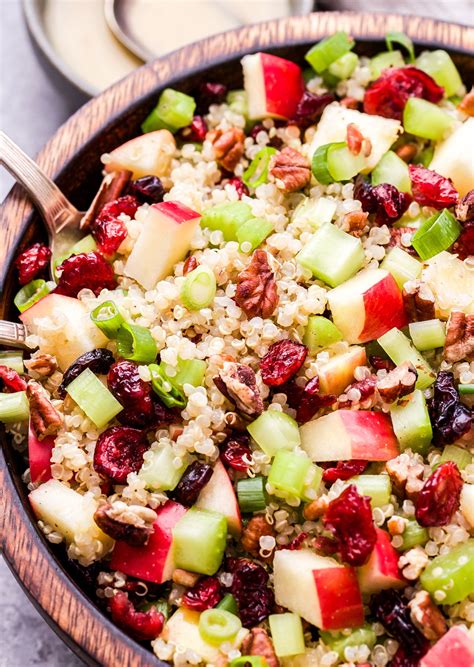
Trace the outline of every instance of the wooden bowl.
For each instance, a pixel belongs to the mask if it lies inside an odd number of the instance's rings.
[[[243,86],[239,60],[243,54],[260,50],[270,51],[303,62],[304,51],[316,41],[339,30],[345,30],[357,39],[357,52],[370,55],[382,48],[386,31],[402,31],[408,34],[417,46],[440,47],[449,50],[467,85],[474,80],[474,28],[439,22],[429,19],[388,14],[350,13],[325,13],[267,22],[218,35],[188,46],[144,66],[85,105],[61,127],[39,154],[38,162],[79,209],[85,209],[100,180],[100,155],[139,133],[139,124],[155,104],[159,91],[167,85],[192,93],[203,80],[224,81],[230,88]],[[159,663],[147,648],[131,640],[110,622],[86,595],[84,588],[76,584],[77,574],[60,549],[53,550],[38,529],[27,501],[26,487],[21,480],[24,464],[3,433],[0,478],[3,498],[2,529],[2,548],[7,562],[29,596],[48,622],[82,659],[89,664],[142,667]],[[12,259],[20,247],[45,234],[41,223],[21,189],[15,186],[2,206],[0,258],[0,291],[4,288],[0,311],[0,318],[16,318],[11,297],[17,286],[11,269]]]

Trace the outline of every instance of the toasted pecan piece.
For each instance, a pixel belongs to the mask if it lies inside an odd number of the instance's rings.
[[[252,368],[246,365],[235,362],[225,361],[222,369],[214,381],[219,390],[233,403],[239,411],[249,416],[257,416],[261,414],[264,407],[262,398],[257,385],[255,373]]]
[[[29,401],[30,409],[30,419],[32,427],[39,440],[42,440],[48,436],[57,434],[63,424],[63,417],[52,404],[45,391],[39,383],[31,379],[27,384],[26,393]]]
[[[232,172],[244,154],[244,143],[245,135],[241,129],[233,127],[227,130],[218,129],[212,130],[207,133],[206,137],[213,145],[215,155],[217,163],[228,171]]]
[[[402,293],[406,312],[410,321],[423,321],[435,318],[435,301],[433,293],[428,285],[418,280],[405,283]]]
[[[256,250],[253,254],[250,264],[237,277],[237,288],[235,297],[235,301],[244,311],[249,318],[259,316],[263,318],[267,318],[271,316],[278,304],[279,300],[276,284],[273,273],[268,262],[267,253],[262,250]]]
[[[265,516],[263,514],[254,516],[250,519],[247,525],[243,530],[241,538],[241,542],[243,549],[257,558],[260,556],[260,545],[259,541],[261,536],[274,536],[275,532],[272,526],[270,526],[266,520]]]
[[[282,188],[287,192],[294,192],[303,188],[310,182],[311,176],[311,167],[309,162],[301,153],[290,147],[286,147],[275,156],[270,172],[273,177],[282,183]]]
[[[137,505],[127,505],[125,502],[117,501],[111,504],[109,502],[98,507],[94,514],[94,520],[104,533],[116,540],[124,541],[133,546],[142,546],[147,544],[150,536],[153,531],[153,524],[157,517],[156,512],[150,508]]]
[[[241,652],[244,655],[263,657],[266,661],[268,667],[279,667],[280,664],[275,652],[273,644],[265,629],[260,627],[256,627],[251,629],[247,636],[244,639],[242,643]]]
[[[432,600],[427,591],[422,590],[417,592],[408,604],[410,611],[411,619],[415,625],[428,640],[432,641],[436,641],[442,637],[448,630],[446,620],[437,606]]]
[[[386,376],[377,381],[377,389],[382,399],[387,403],[391,403],[402,397],[413,393],[418,376],[415,366],[409,361],[405,361],[394,369],[389,372]]]
[[[474,315],[466,314],[461,311],[453,310],[450,315],[447,325],[445,345],[443,355],[448,362],[453,363],[466,359],[470,362],[474,356]]]

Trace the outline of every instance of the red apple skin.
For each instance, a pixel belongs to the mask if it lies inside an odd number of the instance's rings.
[[[349,410],[339,410],[338,414],[351,441],[351,455],[353,459],[387,461],[399,455],[399,445],[393,430],[390,417],[384,413],[364,410],[353,411]]]
[[[266,97],[266,106],[269,114],[281,116],[285,118],[292,118],[295,114],[297,106],[303,94],[305,88],[301,70],[299,66],[292,62],[276,56],[264,53],[260,54]]]
[[[169,501],[157,510],[158,517],[154,524],[154,530],[147,545],[140,547],[131,546],[124,542],[117,541],[114,548],[110,565],[113,570],[118,570],[128,575],[155,583],[160,584],[167,580],[172,574],[165,571],[172,544],[172,530],[181,517],[186,513],[186,508],[173,501]]]
[[[195,211],[177,201],[167,201],[151,205],[152,207],[157,209],[164,215],[173,220],[178,224],[201,217],[201,215]]]
[[[357,627],[362,625],[364,621],[364,614],[361,595],[355,570],[350,567],[333,567],[317,570],[313,570],[313,574],[318,598],[320,604],[322,629],[327,630],[337,630],[349,627]]]
[[[34,483],[39,482],[45,482],[52,478],[50,461],[52,449],[54,447],[55,437],[49,436],[40,441],[36,436],[30,424],[28,436],[28,455],[31,481]]]
[[[394,327],[401,329],[408,324],[401,291],[392,275],[390,273],[364,293],[363,298],[365,312],[364,327],[359,336],[359,342],[367,342],[378,338]]]
[[[398,566],[399,554],[392,545],[389,534],[376,526],[377,537],[377,541],[368,562],[364,566],[357,568],[357,574],[361,592],[370,594],[391,588],[399,589],[404,587],[409,584],[404,578],[401,573]]]
[[[473,667],[474,663],[474,643],[471,636],[468,633],[457,626],[453,626],[449,630],[424,656],[419,663],[419,667]]]

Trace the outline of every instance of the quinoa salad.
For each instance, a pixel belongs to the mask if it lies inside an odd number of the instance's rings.
[[[416,52],[403,33],[388,33],[386,49],[371,58],[358,56],[353,38],[341,31],[311,47],[300,65],[268,53],[256,53],[242,58],[244,89],[229,91],[221,81],[207,81],[194,91],[164,90],[142,125],[143,133],[102,156],[103,182],[83,220],[84,238],[59,257],[40,242],[23,249],[16,261],[19,289],[15,301],[32,352],[0,351],[0,414],[13,446],[24,455],[30,503],[44,537],[66,555],[79,581],[115,624],[169,664],[223,667],[294,667],[313,666],[472,667],[474,661],[474,98],[446,50]]]

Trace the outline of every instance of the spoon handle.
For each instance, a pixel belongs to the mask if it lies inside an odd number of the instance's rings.
[[[0,320],[0,345],[4,345],[10,347],[28,348],[25,341],[26,341],[27,332],[26,328],[23,324]]]
[[[82,216],[76,208],[72,205],[49,177],[39,168],[37,164],[20,149],[4,132],[0,131],[0,162],[25,189],[38,208],[45,222],[51,240],[62,227],[70,222],[71,218],[78,219]]]

